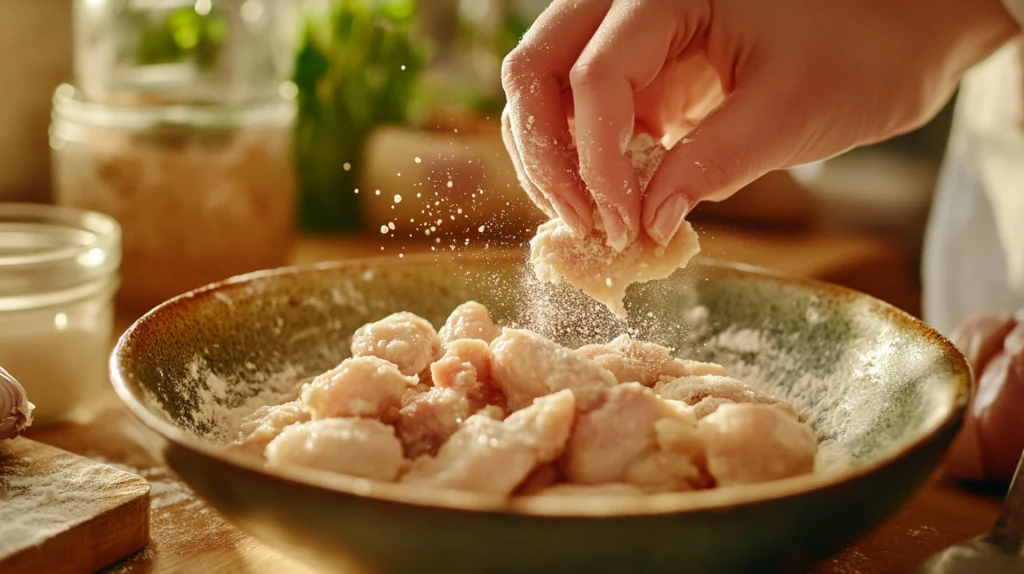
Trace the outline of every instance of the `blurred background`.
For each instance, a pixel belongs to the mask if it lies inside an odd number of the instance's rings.
[[[504,101],[500,83],[500,62],[546,5],[544,0],[111,0],[0,0],[2,35],[0,129],[0,201],[52,202],[109,213],[124,226],[122,302],[142,310],[178,293],[228,275],[297,261],[517,243],[531,234],[540,217],[520,191],[500,137],[499,120]],[[950,123],[950,106],[929,125],[903,137],[823,162],[768,175],[724,203],[701,205],[693,216],[704,238],[704,253],[837,282],[869,292],[917,314],[921,239]]]

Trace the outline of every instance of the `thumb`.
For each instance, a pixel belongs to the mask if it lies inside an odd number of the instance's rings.
[[[649,236],[661,245],[666,245],[674,236],[686,214],[700,201],[724,199],[769,171],[785,166],[795,155],[802,142],[802,130],[790,120],[793,104],[781,91],[793,92],[776,81],[772,82],[748,82],[744,88],[737,88],[689,134],[669,151],[646,189],[642,209],[642,223]]]

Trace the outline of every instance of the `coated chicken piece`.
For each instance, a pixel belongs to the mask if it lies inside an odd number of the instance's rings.
[[[405,375],[417,375],[422,372],[435,360],[440,357],[441,342],[431,323],[409,312],[398,312],[373,323],[366,324],[355,331],[352,339],[351,350],[353,357],[373,356],[391,362]]]
[[[488,344],[476,339],[466,339],[453,342],[443,357],[431,365],[430,370],[432,382],[435,387],[455,389],[465,394],[467,398],[477,406],[495,405],[504,409],[506,405],[505,397],[501,390],[493,384],[491,377],[490,350]]]
[[[677,378],[689,376],[710,375],[725,375],[726,371],[721,365],[675,358],[669,348],[652,343],[639,341],[624,333],[607,344],[598,344],[582,346],[576,352],[593,360],[613,374],[620,383],[637,382],[647,387],[652,387],[663,377]]]
[[[501,335],[491,343],[491,374],[494,384],[505,394],[508,408],[513,411],[526,407],[536,398],[566,389],[572,390],[576,398],[577,406],[582,412],[595,408],[602,399],[605,390],[616,385],[617,381],[613,375],[594,361],[537,334],[530,331],[505,328]]]
[[[268,444],[285,428],[291,425],[309,421],[311,417],[298,399],[284,404],[262,406],[242,420],[239,431],[236,438],[232,444],[236,447],[262,456]]]
[[[708,471],[718,486],[750,484],[795,476],[813,471],[817,444],[815,433],[810,427],[770,404],[722,404],[716,411],[698,422],[698,428],[705,445]]]
[[[641,486],[648,491],[682,491],[712,486],[706,469],[702,439],[693,420],[682,421],[672,418],[663,418],[654,423],[655,440],[657,447],[655,451],[640,458],[629,467],[625,476],[627,482]]]
[[[564,458],[564,471],[569,482],[589,485],[622,482],[657,490],[687,490],[701,483],[700,468],[701,452],[696,437],[695,420],[686,407],[660,399],[650,390],[637,383],[626,383],[607,390],[604,404],[590,412],[579,415]],[[686,427],[694,431],[684,440],[680,437]],[[680,427],[674,427],[664,421],[676,422]]]
[[[535,237],[531,239],[531,266],[538,281],[557,284],[564,281],[606,306],[612,313],[623,319],[626,315],[623,298],[630,284],[666,278],[689,262],[699,251],[698,237],[689,222],[683,221],[678,231],[667,246],[660,246],[643,233],[633,242],[618,249],[608,245],[606,233],[596,229],[583,238],[576,237],[571,229],[560,219],[554,219],[539,226]]]
[[[402,479],[403,483],[427,487],[452,489],[506,495],[510,494],[537,468],[556,459],[562,454],[573,426],[576,405],[572,391],[565,390],[536,399],[533,404],[514,413],[503,421],[498,421],[483,413],[471,416],[440,449],[436,457],[420,457]]]
[[[373,355],[346,359],[337,367],[317,377],[302,389],[300,401],[314,420],[336,417],[366,417],[393,420],[407,391],[415,387],[418,381],[416,377],[403,375],[394,364]]]
[[[698,420],[701,419],[714,412],[723,404],[735,404],[735,401],[725,398],[711,396],[707,396],[700,400],[694,405],[691,407],[691,411]]]
[[[446,349],[453,341],[464,340],[480,340],[488,344],[501,334],[501,330],[495,326],[486,307],[476,301],[469,301],[458,306],[451,314],[439,332],[441,343]]]
[[[527,495],[536,494],[559,483],[563,478],[557,461],[539,466],[520,484],[516,491],[516,495]]]
[[[790,404],[756,390],[745,383],[729,377],[714,375],[705,375],[701,376],[689,376],[657,383],[653,388],[662,398],[680,401],[695,407],[699,405],[703,415],[715,411],[722,402],[701,403],[708,398],[712,398],[739,403],[754,403],[772,405],[796,418],[798,414]]]
[[[458,388],[462,388],[471,394],[484,394],[491,392],[484,388],[491,386],[491,369],[490,348],[488,344],[479,339],[464,339],[451,342],[444,355],[430,366],[431,377],[434,386]]]
[[[418,395],[400,410],[396,430],[403,446],[405,456],[411,459],[424,455],[433,455],[458,429],[461,424],[482,407],[479,403],[475,403],[468,398],[465,391],[456,388],[434,387]]]
[[[301,466],[383,481],[394,481],[406,464],[400,443],[391,427],[373,419],[353,418],[332,418],[291,425],[269,443],[266,449],[266,458],[271,467]]]

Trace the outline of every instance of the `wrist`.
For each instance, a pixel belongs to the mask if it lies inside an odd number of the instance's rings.
[[[1010,11],[1008,7],[1011,2],[1020,4],[1022,0],[940,0],[933,9],[944,11],[948,22],[954,34],[953,40],[962,47],[958,63],[965,71],[985,59],[1021,32],[1021,24]]]
[[[916,29],[924,32],[923,38],[938,51],[932,54],[942,62],[946,71],[956,75],[956,80],[969,69],[985,59],[1021,32],[1021,25],[1007,7],[1012,3],[1023,4],[1024,0],[904,0],[890,5],[910,30]]]
[[[1024,0],[1002,0],[1004,7],[1007,11],[1016,21],[1020,27],[1024,27]]]

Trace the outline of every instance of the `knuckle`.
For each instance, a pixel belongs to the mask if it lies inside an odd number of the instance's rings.
[[[728,149],[720,149],[716,154],[707,156],[694,161],[694,166],[698,171],[704,184],[700,194],[706,197],[715,197],[731,193],[736,179],[742,172],[743,162],[739,153]]]
[[[533,70],[531,50],[527,46],[520,45],[507,54],[502,62],[501,69],[501,81],[504,90],[511,94],[518,90],[523,84],[525,79],[534,73]]]
[[[601,58],[595,57],[583,57],[573,65],[570,71],[569,76],[570,85],[574,91],[579,90],[584,90],[597,87],[605,83],[609,75],[608,71],[610,68]]]

